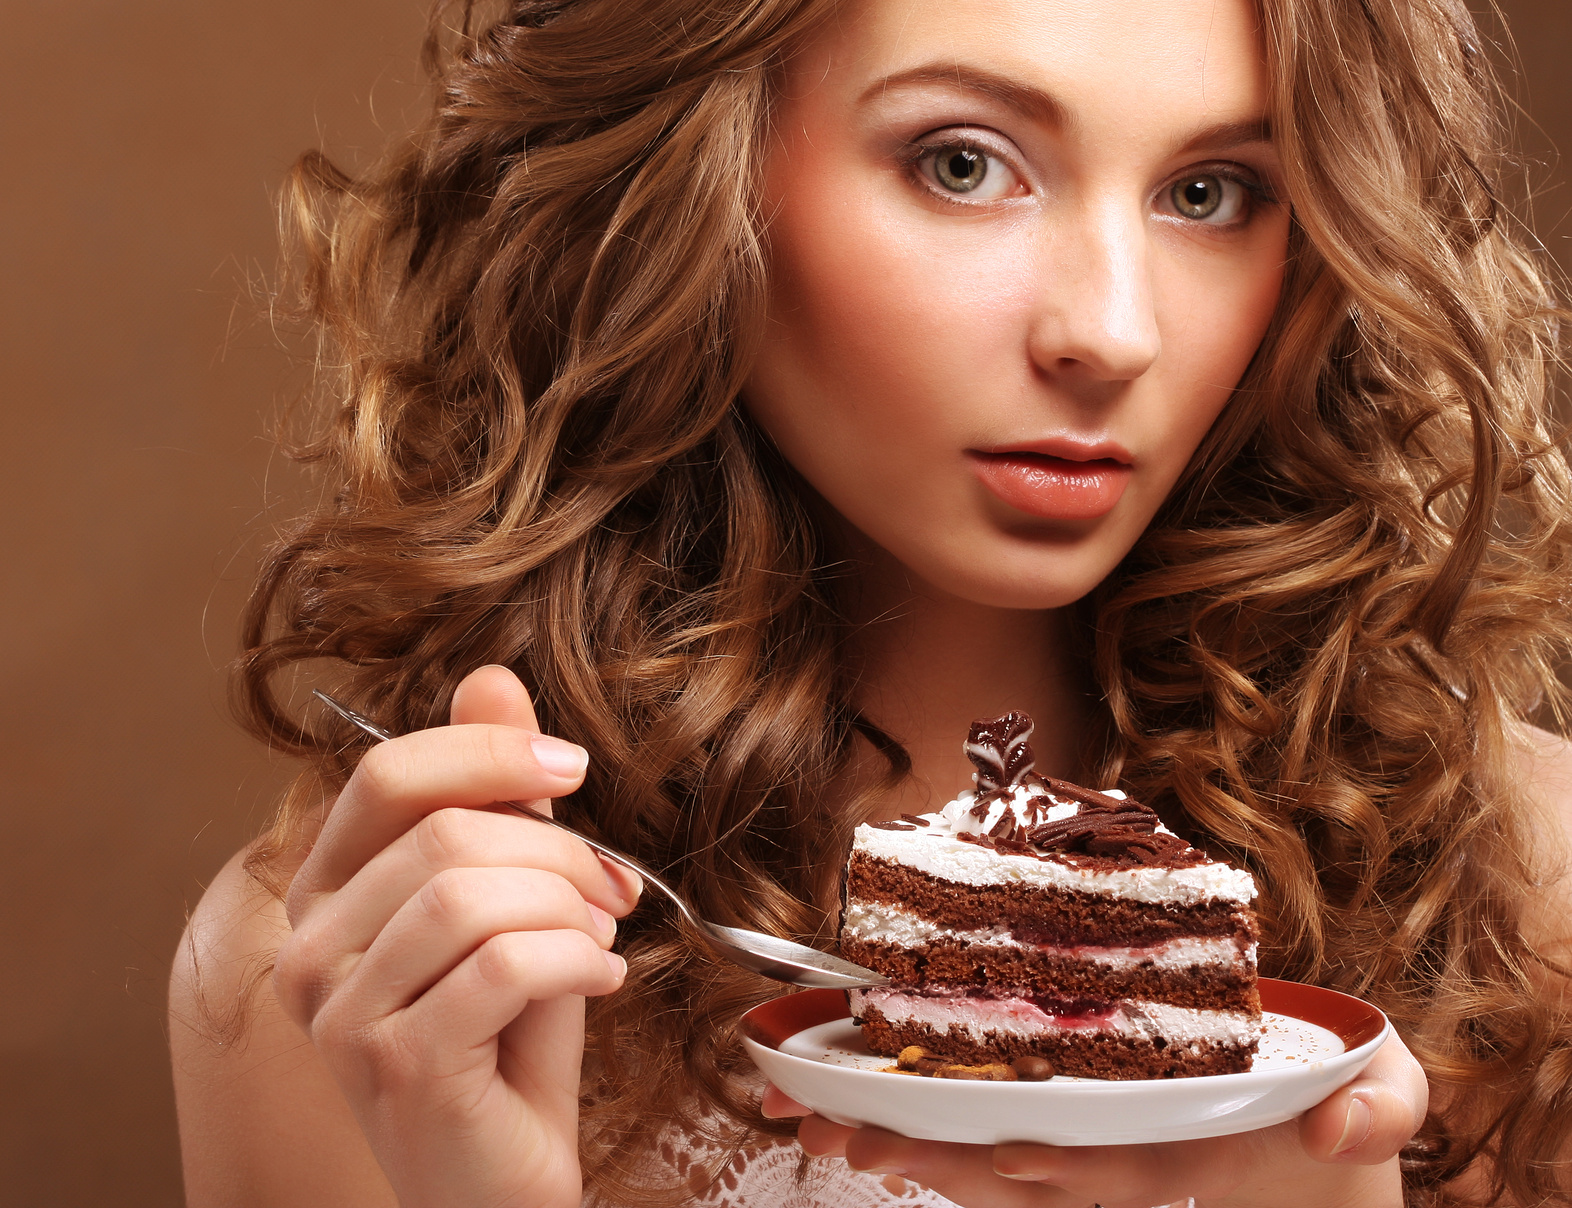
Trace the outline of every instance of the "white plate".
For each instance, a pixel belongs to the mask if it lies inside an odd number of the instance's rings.
[[[1295,1117],[1356,1076],[1372,1058],[1390,1030],[1382,1012],[1354,998],[1317,987],[1262,978],[1260,986],[1268,1030],[1254,1068],[1247,1073],[1161,1080],[1109,1081],[1060,1077],[1043,1082],[992,1083],[930,1078],[890,1072],[892,1060],[869,1053],[848,1014],[843,991],[808,989],[754,1007],[740,1021],[746,1050],[768,1079],[792,1098],[838,1124],[880,1126],[913,1138],[981,1144],[1028,1142],[1062,1145],[1138,1144],[1192,1139],[1255,1130]]]

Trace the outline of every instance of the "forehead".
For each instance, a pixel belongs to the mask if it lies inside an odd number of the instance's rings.
[[[855,89],[860,97],[877,96],[889,80],[890,91],[940,85],[946,66],[959,67],[958,82],[986,74],[1035,90],[1058,102],[1055,115],[1070,127],[1108,124],[1132,129],[1187,123],[1211,125],[1260,119],[1265,113],[1268,89],[1255,5],[1249,0],[851,0],[798,61],[792,74],[796,88]]]

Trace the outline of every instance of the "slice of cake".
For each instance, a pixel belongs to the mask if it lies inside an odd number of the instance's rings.
[[[966,747],[976,786],[936,813],[858,826],[850,860],[840,942],[845,957],[889,976],[892,986],[848,993],[869,1049],[891,1057],[918,1045],[934,1058],[980,1066],[1043,1057],[1061,1074],[1107,1079],[1146,1079],[1248,1071],[1262,1030],[1256,974],[1255,886],[1249,873],[1212,860],[1161,825],[1155,812],[1116,791],[1097,792],[1033,773],[1030,718],[1019,712],[973,725]]]

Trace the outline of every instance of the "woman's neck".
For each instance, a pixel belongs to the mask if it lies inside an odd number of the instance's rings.
[[[963,600],[916,581],[899,565],[875,565],[861,582],[856,613],[860,626],[850,654],[859,678],[855,701],[870,720],[903,745],[912,760],[912,774],[892,792],[882,796],[871,818],[937,809],[971,783],[971,769],[961,745],[973,720],[1021,708],[1037,722],[1033,743],[1039,771],[1072,778],[1080,771],[1081,740],[1092,709],[1083,653],[1072,648],[1070,618],[1061,610],[1047,612],[1000,609]],[[869,751],[861,767],[871,771],[882,759]]]

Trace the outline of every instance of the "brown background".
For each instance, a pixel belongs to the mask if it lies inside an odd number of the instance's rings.
[[[224,665],[234,652],[235,617],[261,543],[290,510],[300,482],[265,439],[271,417],[300,389],[305,372],[263,319],[258,291],[275,269],[272,195],[295,153],[319,143],[350,163],[405,126],[419,95],[415,59],[424,0],[280,0],[260,7],[192,0],[0,0],[0,479],[8,547],[0,564],[0,811],[0,1205],[178,1205],[181,1200],[162,1015],[165,975],[186,911],[209,876],[258,828],[287,770],[238,733],[225,712]],[[1549,147],[1572,147],[1572,5],[1566,0],[1505,0],[1524,71],[1517,89],[1542,129],[1522,125],[1541,191],[1535,220],[1550,249],[1572,264],[1568,197]]]

